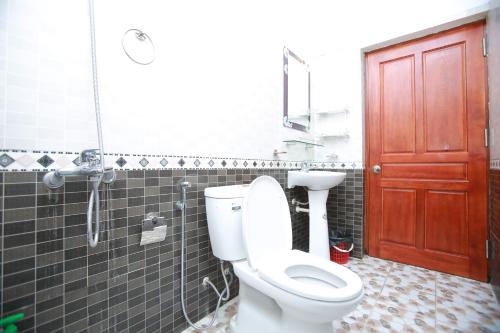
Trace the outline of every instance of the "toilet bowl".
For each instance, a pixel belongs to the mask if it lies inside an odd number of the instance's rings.
[[[292,249],[292,229],[288,202],[282,188],[274,178],[266,176],[260,176],[248,187],[244,187],[239,198],[214,198],[208,203],[212,190],[206,188],[207,204],[207,214],[211,242],[221,239],[225,231],[217,226],[227,224],[227,217],[221,220],[214,205],[224,199],[232,201],[217,206],[220,210],[225,204],[231,207],[239,207],[237,216],[233,216],[232,223],[241,219],[241,228],[234,236],[242,247],[236,251],[234,241],[226,248],[217,247],[222,257],[230,257],[234,270],[240,281],[240,304],[235,325],[232,329],[234,333],[267,332],[309,333],[332,332],[332,321],[353,311],[363,296],[363,287],[361,279],[354,273],[345,267],[308,253]],[[241,253],[236,258],[229,253]],[[232,237],[226,233],[225,237]]]

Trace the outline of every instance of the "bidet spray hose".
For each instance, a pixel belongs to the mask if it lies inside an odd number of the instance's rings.
[[[222,301],[225,301],[229,299],[229,286],[232,281],[232,275],[229,283],[224,271],[223,262],[221,260],[220,266],[225,284],[225,288],[220,294],[216,287],[208,280],[207,282],[216,292],[218,296],[218,300],[214,314],[208,325],[204,327],[198,326],[191,321],[186,310],[185,299],[185,268],[186,254],[185,248],[186,244],[185,239],[186,210],[186,201],[187,183],[181,186],[182,194],[182,202],[177,202],[177,206],[181,211],[181,280],[181,305],[184,316],[189,325],[195,329],[202,330],[212,327],[214,323]]]

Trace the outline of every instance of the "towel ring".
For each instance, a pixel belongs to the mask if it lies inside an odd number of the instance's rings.
[[[155,59],[155,48],[153,43],[150,37],[146,33],[139,29],[134,28],[126,31],[122,37],[122,47],[126,55],[134,62],[141,65],[148,65],[152,63]],[[134,48],[133,43],[136,43]]]

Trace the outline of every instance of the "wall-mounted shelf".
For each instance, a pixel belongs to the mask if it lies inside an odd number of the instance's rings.
[[[346,114],[350,111],[346,108],[338,110],[318,111],[314,112],[315,115],[322,116],[326,116],[342,114]]]
[[[342,130],[344,131],[340,131],[328,133],[322,133],[318,134],[318,137],[322,139],[337,138],[348,138],[349,136],[349,131],[347,130]]]
[[[323,147],[324,145],[322,144],[306,140],[300,139],[291,139],[289,140],[283,140],[284,143],[289,144],[301,144],[306,146],[307,147],[315,147],[315,146],[319,147]]]
[[[288,120],[292,121],[296,119],[306,119],[310,118],[310,115],[309,114],[305,114],[303,115],[296,115],[292,117],[289,117]]]

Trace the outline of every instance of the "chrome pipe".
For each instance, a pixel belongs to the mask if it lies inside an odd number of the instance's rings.
[[[102,130],[102,125],[100,109],[100,104],[98,82],[97,60],[96,53],[95,31],[94,0],[89,0],[89,8],[90,30],[91,51],[93,87],[94,100],[94,104],[96,119],[97,131],[99,148],[101,163],[101,170],[104,174],[105,167],[104,152],[104,148]]]
[[[208,325],[204,325],[203,327],[197,325],[191,321],[186,310],[185,297],[185,267],[187,259],[186,256],[186,249],[185,230],[186,218],[187,196],[187,190],[192,184],[183,180],[176,185],[181,192],[181,200],[176,202],[176,207],[181,210],[181,288],[181,307],[186,320],[190,326],[197,330],[205,330],[212,327],[215,323],[216,317],[222,301],[228,300],[230,296],[229,291],[230,284],[232,283],[232,275],[224,270],[223,261],[220,261],[220,268],[222,272],[225,285],[225,287],[220,293],[207,276],[203,280],[202,285],[207,286],[211,286],[218,296],[218,300],[214,314]],[[227,280],[226,274],[230,275],[230,281]]]

